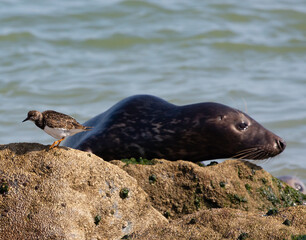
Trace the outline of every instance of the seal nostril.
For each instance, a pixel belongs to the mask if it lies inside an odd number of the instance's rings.
[[[286,148],[286,144],[285,141],[281,140],[283,139],[278,139],[277,141],[276,139],[277,147],[280,148],[278,149],[282,151]]]

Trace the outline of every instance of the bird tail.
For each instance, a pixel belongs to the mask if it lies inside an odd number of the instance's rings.
[[[85,131],[89,131],[93,129],[93,127],[89,127],[85,126],[84,129]]]

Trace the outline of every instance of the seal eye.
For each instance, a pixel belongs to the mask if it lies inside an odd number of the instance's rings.
[[[218,118],[218,120],[222,120],[226,117],[223,115],[219,115]]]
[[[248,128],[248,124],[244,122],[242,122],[238,124],[237,127],[239,130],[246,130]]]
[[[299,191],[302,191],[303,189],[301,185],[297,183],[294,183],[295,189]]]

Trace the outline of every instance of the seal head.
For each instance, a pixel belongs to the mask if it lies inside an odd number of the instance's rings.
[[[287,175],[283,176],[280,176],[277,178],[283,181],[293,188],[303,193],[304,194],[306,194],[306,188],[304,184],[298,177]]]

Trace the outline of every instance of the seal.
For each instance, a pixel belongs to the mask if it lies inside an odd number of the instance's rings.
[[[210,102],[179,106],[170,103],[157,97],[149,95],[135,95],[122,100],[106,111],[87,121],[84,125],[93,127],[92,131],[80,133],[67,139],[64,146],[91,152],[106,160],[129,158],[162,158],[170,160],[185,160],[195,162],[213,159],[226,158],[253,159],[264,159],[273,157],[285,150],[286,144],[282,139],[266,129],[246,114],[236,109],[217,103]]]
[[[306,194],[306,190],[305,186],[301,180],[297,177],[288,175],[283,175],[285,176],[279,176],[278,179],[279,179],[286,183],[293,188],[303,193],[304,194]]]

